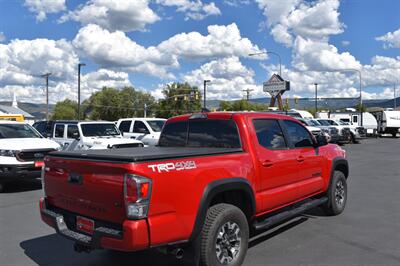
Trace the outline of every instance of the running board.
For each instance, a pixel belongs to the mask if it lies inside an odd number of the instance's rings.
[[[321,198],[315,199],[307,201],[306,201],[300,205],[295,207],[292,209],[281,212],[275,215],[269,217],[261,221],[255,221],[253,224],[254,228],[257,230],[267,229],[275,225],[284,221],[292,218],[310,209],[312,209],[318,206],[327,202],[328,198],[327,197],[323,197]]]

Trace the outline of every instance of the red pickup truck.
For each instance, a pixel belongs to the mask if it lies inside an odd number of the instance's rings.
[[[249,237],[276,224],[287,220],[311,208],[320,206],[330,215],[336,215],[344,210],[347,194],[346,180],[349,172],[344,150],[334,144],[327,144],[325,137],[315,138],[300,122],[288,116],[265,113],[236,113],[218,112],[185,115],[168,119],[160,136],[159,145],[155,147],[65,152],[55,152],[46,157],[43,178],[45,196],[40,201],[41,219],[62,235],[75,241],[75,251],[89,251],[98,247],[123,251],[134,251],[157,247],[175,254],[179,259],[189,253],[195,264],[210,265],[239,265],[243,262],[247,249]]]

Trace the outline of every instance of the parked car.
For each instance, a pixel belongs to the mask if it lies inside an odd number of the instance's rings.
[[[327,138],[329,143],[338,143],[340,138],[338,129],[334,128],[336,127],[329,126],[325,126],[318,122],[317,120],[313,119],[297,119],[300,121],[305,125],[308,127],[311,127],[318,128],[321,130],[321,134],[324,134]]]
[[[157,247],[180,258],[191,260],[191,265],[230,265],[241,265],[245,257],[250,238],[256,232],[270,228],[316,206],[320,206],[330,215],[338,215],[345,209],[347,195],[348,164],[343,150],[335,144],[328,144],[323,136],[314,137],[298,120],[287,116],[264,113],[234,113],[219,112],[185,115],[169,119],[163,129],[158,146],[142,149],[134,148],[117,150],[58,152],[46,157],[44,172],[44,197],[39,201],[42,220],[63,236],[75,242],[75,250],[79,252],[102,248],[129,252]]]
[[[142,141],[146,145],[150,146],[154,146],[158,144],[159,137],[162,129],[167,119],[159,118],[124,118],[118,120],[116,124],[119,129],[122,133],[125,138],[131,138],[136,139]]]
[[[145,145],[140,140],[130,139],[123,138],[120,132],[113,122],[92,121],[94,122],[86,121],[52,121],[48,122],[38,122],[32,125],[40,130],[45,129],[44,134],[57,142],[66,150],[70,144],[74,142],[74,149],[83,149],[81,150],[96,149],[123,148],[132,147],[142,147]]]
[[[44,157],[50,152],[60,149],[60,145],[53,141],[42,137],[35,129],[28,124],[21,122],[6,121],[0,120],[0,191],[2,191],[7,183],[12,181],[24,179],[39,178],[43,164]]]
[[[362,127],[355,126],[351,125],[339,120],[327,119],[318,119],[316,120],[322,124],[322,125],[335,127],[338,130],[340,138],[339,137],[339,142],[351,142],[356,143],[358,142],[362,139],[366,137],[366,132],[364,128]]]
[[[364,112],[362,115],[362,120],[361,118],[361,114],[359,112],[353,111],[339,112],[320,112],[316,114],[320,118],[329,118],[335,120],[339,120],[346,123],[351,124],[351,125],[365,128],[366,132],[367,135],[372,136],[376,136],[377,132],[378,124],[376,119],[372,114],[368,112]]]
[[[380,111],[372,112],[372,113],[375,117],[377,119],[378,127],[378,133],[379,135],[386,134],[391,134],[394,138],[399,132],[400,134],[400,111],[387,110],[385,111]]]

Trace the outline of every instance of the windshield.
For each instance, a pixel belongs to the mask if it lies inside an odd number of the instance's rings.
[[[119,136],[120,134],[119,130],[118,130],[114,124],[104,123],[97,123],[95,124],[81,124],[81,128],[82,130],[83,136],[87,137],[102,136]]]
[[[316,126],[317,127],[322,125],[316,120],[309,119],[311,120],[306,120],[308,124],[308,125],[312,126]]]
[[[339,120],[338,123],[341,125],[350,125],[350,123]]]
[[[329,120],[318,120],[319,123],[324,126],[330,126],[331,124]]]
[[[41,138],[40,134],[29,125],[28,124],[24,124],[20,123],[22,124],[0,124],[0,139],[15,138]]]
[[[147,122],[154,132],[161,132],[163,127],[165,123],[165,120],[150,120],[152,121],[147,121]]]

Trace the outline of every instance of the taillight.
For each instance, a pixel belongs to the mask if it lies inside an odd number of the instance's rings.
[[[152,180],[148,178],[136,175],[131,174],[127,174],[124,178],[124,192],[126,211],[127,217],[131,219],[141,219],[146,218],[148,214],[151,192],[152,184]]]

